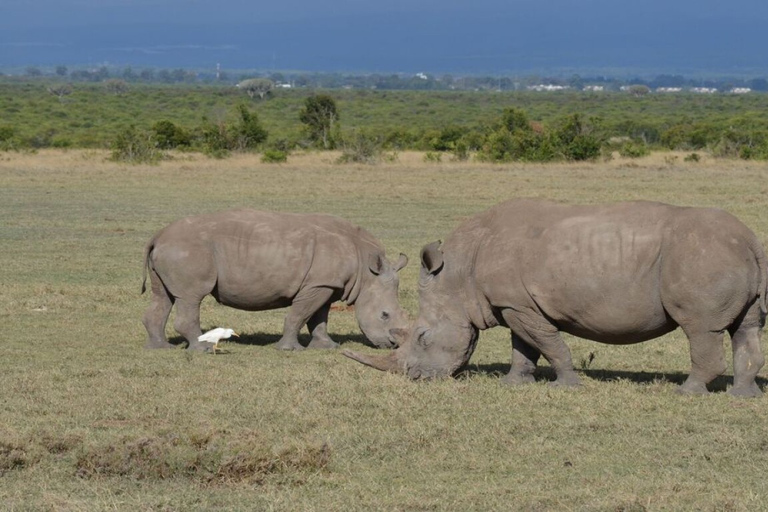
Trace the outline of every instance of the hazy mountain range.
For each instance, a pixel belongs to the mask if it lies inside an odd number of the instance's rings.
[[[725,3],[714,0],[647,0],[628,3],[603,0],[536,0],[415,1],[395,0],[375,3],[362,0],[288,0],[272,3],[237,0],[203,1],[197,0],[1,0],[0,5],[0,69],[36,66],[116,65],[137,67],[200,68],[248,69],[358,72],[409,72],[487,74],[553,73],[644,74],[664,73],[768,76],[768,55],[763,34],[768,20],[768,1],[738,0]]]

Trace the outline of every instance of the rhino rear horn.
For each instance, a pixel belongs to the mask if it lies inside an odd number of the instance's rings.
[[[396,353],[394,351],[386,356],[369,356],[349,350],[342,350],[343,355],[370,367],[383,371],[394,373],[402,373],[402,370],[397,359]]]

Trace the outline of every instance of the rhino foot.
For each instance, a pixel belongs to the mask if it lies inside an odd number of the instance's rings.
[[[213,344],[202,342],[196,342],[188,344],[187,350],[208,353],[214,353],[215,349]]]
[[[172,349],[176,348],[176,346],[166,341],[148,341],[143,348],[148,349]]]
[[[335,349],[339,347],[339,344],[335,342],[329,338],[312,338],[307,348],[314,349]]]
[[[689,379],[676,389],[676,393],[683,395],[705,395],[710,394],[706,387],[705,383],[702,382],[692,381]]]
[[[283,337],[276,343],[275,348],[279,350],[289,350],[298,351],[306,349],[299,343],[297,339],[293,338],[287,338]]]
[[[557,387],[577,387],[581,386],[581,382],[577,374],[573,372],[568,372],[557,376],[556,380],[549,383],[550,386]]]
[[[529,373],[514,373],[510,372],[501,378],[501,382],[505,384],[514,386],[535,383],[535,379],[533,374]]]
[[[731,388],[728,392],[731,396],[752,398],[753,397],[759,397],[763,395],[763,392],[755,382],[753,382],[747,386],[735,386]]]

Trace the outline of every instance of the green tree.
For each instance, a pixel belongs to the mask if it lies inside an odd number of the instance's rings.
[[[260,99],[264,99],[272,90],[274,87],[274,81],[264,78],[245,79],[235,86],[246,92],[251,99],[258,95]]]
[[[335,146],[335,138],[333,135],[334,125],[339,119],[336,103],[334,99],[330,96],[325,94],[319,94],[308,97],[305,101],[305,105],[300,112],[299,117],[300,121],[305,124],[311,140],[320,145],[325,149],[333,149]]]

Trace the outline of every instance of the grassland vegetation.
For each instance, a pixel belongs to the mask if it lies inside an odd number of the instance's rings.
[[[499,381],[509,368],[510,342],[506,329],[484,330],[468,368],[457,378],[422,383],[364,368],[333,351],[282,352],[272,349],[282,330],[284,310],[250,313],[219,306],[210,297],[202,303],[203,328],[235,327],[242,338],[222,344],[218,355],[190,354],[183,350],[147,351],[141,318],[150,298],[140,294],[143,245],[158,229],[183,216],[245,206],[283,211],[332,213],[363,226],[383,242],[390,256],[404,251],[413,260],[401,273],[401,303],[412,315],[417,312],[418,252],[424,244],[444,237],[463,219],[509,197],[542,197],[583,204],[638,198],[727,209],[741,219],[768,243],[768,169],[763,162],[717,159],[702,151],[698,161],[684,161],[691,151],[597,161],[540,164],[461,162],[448,158],[424,163],[424,153],[403,151],[374,165],[335,163],[341,152],[296,151],[284,164],[263,163],[257,153],[234,153],[225,162],[187,151],[155,165],[132,165],[110,160],[109,150],[46,150],[0,153],[0,316],[4,319],[0,363],[0,507],[9,510],[670,510],[763,510],[768,487],[763,469],[768,465],[768,411],[763,400],[736,401],[722,393],[733,383],[729,372],[713,384],[711,397],[684,397],[673,393],[690,368],[687,341],[681,331],[635,346],[607,346],[567,336],[584,387],[568,391],[547,386],[553,374],[545,364],[530,387],[508,388]],[[364,344],[352,309],[340,304],[331,311],[332,336],[356,352],[381,353]],[[764,369],[757,382],[767,385]],[[181,341],[168,325],[170,339]]]
[[[721,157],[762,160],[768,158],[768,121],[763,114],[768,98],[766,94],[734,95],[725,94],[705,95],[691,93],[634,95],[615,92],[569,92],[543,93],[524,91],[488,92],[458,91],[413,91],[273,89],[266,100],[248,100],[239,88],[217,85],[168,85],[132,83],[122,94],[113,94],[104,83],[53,84],[42,81],[0,81],[0,127],[10,127],[14,132],[0,141],[3,150],[29,150],[54,147],[107,149],[128,126],[151,131],[160,123],[169,123],[188,136],[189,146],[180,143],[178,147],[223,156],[235,150],[206,148],[200,132],[212,125],[234,125],[241,122],[240,106],[244,100],[271,138],[288,141],[291,149],[313,147],[332,149],[354,133],[364,132],[380,140],[386,149],[397,151],[435,151],[479,156],[487,161],[524,161],[589,159],[595,156],[594,146],[599,143],[601,154],[611,150],[609,140],[623,137],[654,150],[705,151]],[[230,134],[220,137],[209,133],[208,144],[237,147]],[[564,127],[580,125],[578,136],[566,143]],[[66,84],[68,95],[51,95],[47,89]],[[534,130],[530,133],[513,116],[523,116]]]

